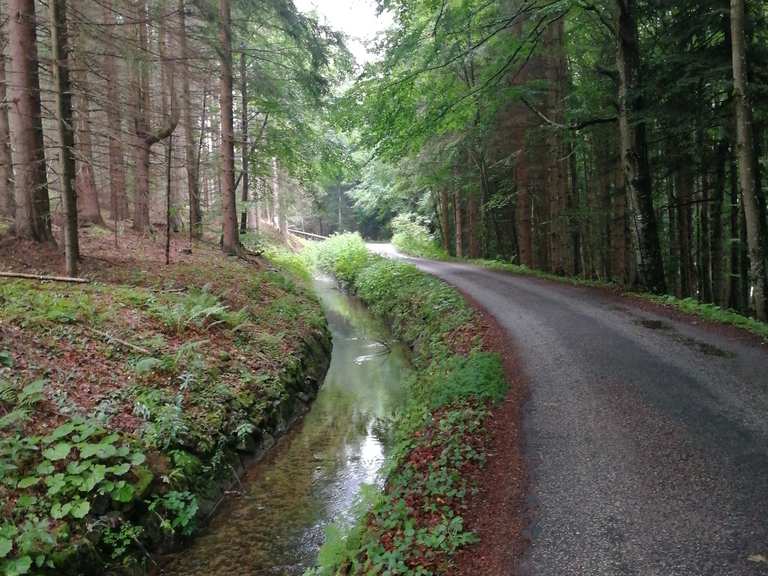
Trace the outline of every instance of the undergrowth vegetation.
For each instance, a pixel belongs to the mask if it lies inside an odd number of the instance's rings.
[[[326,542],[319,556],[319,566],[308,573],[317,576],[358,575],[429,575],[446,573],[457,550],[477,539],[463,523],[466,497],[474,491],[473,476],[484,464],[487,452],[484,423],[492,404],[504,398],[507,388],[499,355],[483,351],[482,327],[476,314],[456,290],[410,265],[371,255],[358,235],[346,234],[333,237],[316,248],[318,266],[337,277],[378,315],[389,321],[395,335],[411,347],[416,370],[410,381],[407,407],[396,423],[394,445],[385,472],[387,480],[383,494],[366,491],[358,522],[352,526],[334,526],[328,530]]]
[[[320,378],[327,356],[328,336],[321,308],[307,287],[308,271],[305,261],[272,247],[273,261],[227,259],[209,253],[201,243],[194,254],[168,267],[147,261],[144,268],[133,262],[99,270],[101,282],[80,285],[22,280],[0,281],[0,575],[114,573],[146,563],[146,550],[193,534],[201,514],[208,511],[244,454],[254,449],[262,434],[271,434],[291,412],[299,394],[309,394]]]
[[[444,250],[440,247],[434,234],[429,231],[427,218],[411,213],[403,213],[392,219],[392,228],[393,232],[392,243],[397,249],[406,254],[413,256],[441,260],[449,257]]]

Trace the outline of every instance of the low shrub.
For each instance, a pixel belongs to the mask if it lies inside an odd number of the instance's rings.
[[[428,220],[421,216],[411,213],[405,213],[397,216],[392,220],[392,228],[393,232],[392,243],[397,249],[406,254],[419,257],[434,259],[445,259],[449,257],[438,244],[436,239],[427,226]]]
[[[370,263],[372,256],[359,234],[346,233],[334,235],[319,245],[315,252],[316,263],[320,268],[336,277],[338,281],[348,286],[354,286],[358,273]]]

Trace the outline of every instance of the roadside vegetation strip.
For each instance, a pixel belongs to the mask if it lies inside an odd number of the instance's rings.
[[[212,509],[225,484],[231,483],[243,459],[280,431],[320,383],[327,363],[329,339],[321,309],[301,278],[264,262],[257,265],[208,253],[202,244],[186,260],[165,269],[150,261],[102,268],[99,281],[84,286],[26,280],[0,281],[0,547],[0,575],[117,573],[147,564],[147,551],[161,549],[194,532],[200,519]],[[306,278],[296,262],[275,252],[275,257]]]
[[[442,574],[451,569],[457,552],[477,539],[464,524],[467,497],[476,490],[471,480],[486,461],[489,440],[484,424],[493,405],[505,398],[507,387],[500,356],[483,350],[482,326],[477,314],[455,289],[407,264],[372,255],[358,235],[346,234],[332,237],[315,249],[318,266],[331,274],[362,299],[373,312],[390,322],[394,335],[412,348],[414,372],[409,383],[407,408],[395,424],[395,441],[386,472],[386,487],[382,493],[368,494],[363,512],[355,526],[330,528],[319,558],[319,566],[309,573],[323,576],[377,574],[400,575],[421,575]]]
[[[693,298],[680,298],[670,295],[657,295],[641,292],[626,291],[619,284],[590,279],[579,276],[564,276],[533,269],[507,261],[482,259],[461,259],[450,256],[442,248],[438,246],[434,237],[429,231],[424,222],[414,215],[406,214],[399,216],[392,221],[393,231],[392,244],[402,253],[413,257],[444,261],[464,262],[488,269],[506,272],[517,275],[529,276],[572,285],[603,288],[622,293],[630,297],[637,297],[681,312],[699,317],[711,322],[734,326],[755,334],[768,343],[768,324],[753,318],[713,304],[701,302]]]

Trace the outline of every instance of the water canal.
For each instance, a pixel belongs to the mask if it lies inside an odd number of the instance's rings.
[[[389,422],[403,402],[402,382],[408,369],[405,349],[393,342],[388,330],[356,300],[340,292],[330,279],[318,279],[315,284],[333,336],[332,358],[326,379],[310,411],[267,455],[248,470],[242,481],[241,494],[226,500],[206,530],[189,547],[165,561],[161,574],[172,576],[298,576],[314,564],[327,525],[349,516],[363,485],[381,483],[380,470],[387,452]]]

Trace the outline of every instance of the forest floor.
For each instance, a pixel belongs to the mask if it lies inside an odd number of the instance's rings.
[[[605,289],[567,284],[490,270],[464,263],[408,259],[411,263],[457,287],[486,310],[504,332],[503,342],[512,350],[528,383],[528,399],[524,406],[522,443],[528,474],[527,507],[517,511],[531,519],[526,531],[531,544],[517,561],[517,574],[562,575],[637,573],[713,574],[739,576],[765,574],[768,536],[768,430],[767,347],[759,336]],[[514,538],[520,515],[508,526],[487,516],[505,517],[503,509],[482,502],[471,529],[480,530],[488,524]],[[509,549],[500,543],[488,539],[466,550],[469,557],[488,556],[489,567],[508,561]],[[481,491],[489,502],[505,503],[493,493],[509,488],[490,473],[482,478]],[[520,481],[516,461],[511,461],[507,482]],[[372,246],[375,250],[397,256],[390,247]],[[521,439],[512,435],[497,441],[515,443]],[[505,466],[490,459],[489,470]]]
[[[0,278],[0,459],[5,468],[0,475],[0,499],[3,503],[0,525],[0,569],[22,575],[25,563],[49,564],[65,549],[74,549],[109,512],[122,512],[129,519],[128,503],[142,499],[161,521],[161,529],[184,534],[191,532],[198,503],[193,496],[214,474],[214,467],[228,463],[228,451],[246,448],[254,431],[269,422],[274,424],[278,407],[291,393],[286,379],[303,371],[310,341],[323,348],[329,340],[322,311],[303,279],[258,256],[224,257],[214,242],[174,238],[171,243],[171,265],[165,266],[164,238],[123,233],[115,246],[111,230],[95,227],[81,230],[81,274],[92,282],[83,284]],[[59,249],[0,237],[0,271],[62,275],[64,262]],[[145,527],[123,523],[120,529],[113,518],[105,526],[108,560],[121,561],[140,551],[135,548]]]

